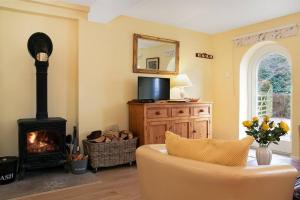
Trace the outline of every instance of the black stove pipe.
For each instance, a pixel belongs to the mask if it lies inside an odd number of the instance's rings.
[[[44,33],[38,32],[36,33],[35,33],[29,38],[27,46],[29,51],[31,55],[35,60],[36,72],[36,118],[39,119],[44,119],[48,118],[47,103],[47,72],[49,64],[48,59],[52,52],[53,47],[52,44],[51,39]]]
[[[36,110],[37,110],[36,114],[36,118],[39,119],[43,119],[48,118],[47,105],[47,78],[48,62],[40,62],[36,61],[35,63],[36,67]]]

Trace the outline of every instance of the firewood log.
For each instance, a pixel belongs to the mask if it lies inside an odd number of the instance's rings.
[[[120,131],[120,134],[128,134],[130,132],[127,130],[124,130]]]
[[[72,155],[72,160],[75,161],[85,160],[89,157],[87,155],[79,154],[75,154],[77,155]]]
[[[108,143],[112,141],[109,137],[106,137],[105,142]]]
[[[112,135],[106,135],[105,137],[110,139],[111,140],[115,137]]]
[[[108,131],[104,133],[104,136],[109,137],[111,139],[114,137],[119,137],[119,132],[117,131]]]
[[[131,132],[127,130],[122,130],[120,133],[121,136],[119,136],[123,139],[132,139],[133,137],[133,136],[132,132]]]
[[[75,160],[82,160],[84,156],[82,154],[78,154],[75,158]]]
[[[128,135],[128,139],[133,139],[133,134],[130,132]]]
[[[94,142],[101,143],[105,141],[106,137],[104,136],[100,136],[102,137],[99,137],[93,140]]]
[[[128,135],[124,133],[122,133],[121,132],[120,137],[122,140],[126,140],[128,137]]]
[[[90,133],[87,137],[88,140],[93,140],[100,137],[102,135],[102,131],[100,130],[96,130],[98,131],[94,131]]]

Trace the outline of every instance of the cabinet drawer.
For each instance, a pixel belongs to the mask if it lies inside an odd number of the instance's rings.
[[[172,112],[172,117],[181,117],[190,116],[190,108],[188,107],[180,107],[176,108],[172,108],[171,114]]]
[[[206,106],[202,106],[194,107],[193,111],[193,115],[195,116],[208,115],[212,114],[210,112],[210,106],[208,105],[204,105]]]
[[[166,108],[148,108],[147,111],[147,118],[167,118],[168,116],[168,109]]]

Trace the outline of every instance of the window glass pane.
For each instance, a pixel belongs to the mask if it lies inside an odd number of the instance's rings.
[[[257,97],[256,108],[256,114],[260,117],[265,115],[269,115],[273,121],[277,122],[284,121],[290,124],[291,108],[291,68],[286,57],[278,54],[268,54],[259,62],[257,74],[257,89],[256,93]],[[290,137],[289,134],[285,137]]]

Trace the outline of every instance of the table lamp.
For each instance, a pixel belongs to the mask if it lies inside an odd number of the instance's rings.
[[[177,77],[171,79],[171,87],[174,88],[178,88],[180,91],[180,99],[184,99],[185,97],[185,95],[184,88],[189,87],[193,86],[192,85],[192,83],[189,78],[186,74],[180,74],[176,76]]]

